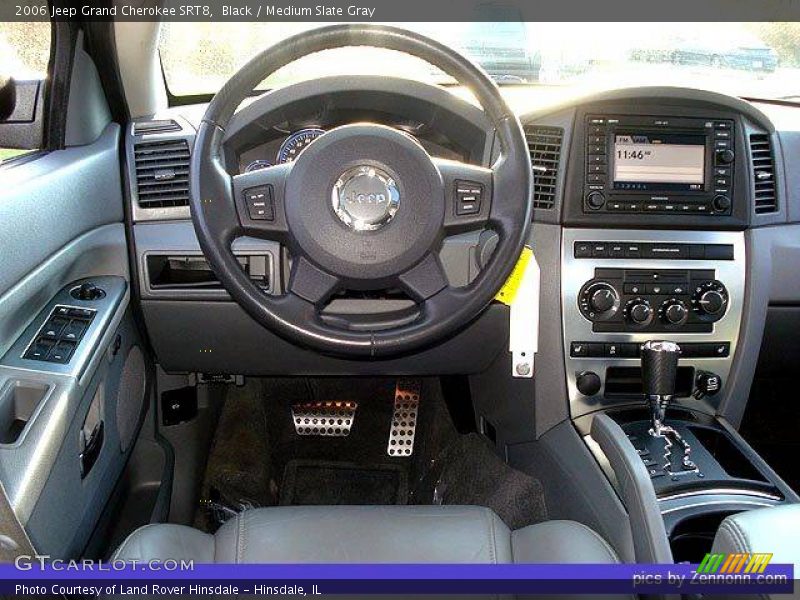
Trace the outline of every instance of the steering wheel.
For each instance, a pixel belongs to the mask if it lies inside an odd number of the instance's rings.
[[[211,100],[196,135],[190,170],[191,214],[200,245],[215,274],[236,302],[258,323],[295,343],[326,353],[350,357],[387,357],[425,348],[455,333],[484,311],[509,276],[528,237],[532,206],[532,172],[525,138],[519,121],[486,73],[456,52],[424,36],[393,27],[360,24],[330,26],[293,36],[260,53],[235,74]],[[368,123],[349,124],[332,129],[307,146],[295,161],[231,177],[224,167],[223,142],[234,111],[261,81],[283,66],[314,52],[348,46],[371,46],[404,52],[429,62],[468,88],[476,97],[496,131],[500,152],[490,168],[431,157],[413,137],[390,127]],[[322,317],[322,309],[335,293],[345,290],[381,290],[401,288],[418,306],[414,320],[374,325],[368,330]],[[242,235],[274,240],[287,246],[292,262],[285,294],[269,296],[250,280],[233,254],[231,242]],[[470,284],[460,287],[450,286],[438,255],[444,238],[452,233],[491,227],[498,235],[498,243],[490,261]]]

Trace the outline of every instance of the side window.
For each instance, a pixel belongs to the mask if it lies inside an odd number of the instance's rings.
[[[30,82],[32,88],[38,82],[44,86],[47,81],[47,72],[51,49],[51,24],[48,20],[43,22],[0,22],[0,76],[12,77],[17,83]],[[21,149],[9,147],[5,147],[0,142],[0,165],[13,158],[32,151],[32,149]]]

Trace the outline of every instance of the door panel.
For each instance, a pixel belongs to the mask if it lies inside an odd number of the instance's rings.
[[[38,552],[62,558],[78,558],[93,532],[132,451],[150,396],[151,365],[130,308],[130,278],[120,168],[120,125],[107,122],[99,135],[88,136],[84,143],[0,166],[0,249],[4,258],[0,272],[0,475],[13,507]],[[47,336],[58,306],[67,311],[65,332],[81,320],[81,310],[94,315],[71,341],[59,333],[56,339],[72,349],[61,363],[32,358],[27,351]],[[72,116],[96,108],[100,88],[85,52],[76,53],[82,85],[73,86],[68,111]],[[85,280],[107,288],[106,298],[91,300],[72,297],[71,288]],[[91,122],[109,119],[107,111]],[[85,88],[98,85],[91,95]],[[85,102],[89,94],[96,102]]]

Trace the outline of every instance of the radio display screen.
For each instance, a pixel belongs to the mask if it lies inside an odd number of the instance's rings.
[[[706,171],[706,136],[693,134],[640,133],[629,133],[615,132],[614,137],[613,162],[613,176],[614,188],[618,190],[665,190],[701,191],[705,189]]]

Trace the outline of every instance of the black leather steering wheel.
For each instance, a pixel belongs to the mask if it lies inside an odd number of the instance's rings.
[[[306,32],[280,42],[256,56],[231,78],[210,102],[197,134],[191,160],[190,189],[192,219],[203,252],[227,291],[257,322],[292,341],[322,352],[353,357],[385,357],[421,349],[452,335],[480,314],[508,278],[528,237],[532,206],[532,174],[526,142],[519,120],[508,107],[494,82],[478,67],[454,51],[426,37],[394,27],[367,25],[337,25]],[[305,148],[295,161],[231,177],[226,171],[222,152],[227,127],[237,107],[259,83],[281,67],[311,53],[346,46],[371,46],[405,52],[431,63],[471,90],[496,131],[500,152],[490,168],[431,157],[412,136],[382,125],[366,123],[347,125],[330,130]],[[399,287],[418,303],[419,310],[412,322],[367,330],[322,318],[321,310],[334,293],[343,290],[376,290]],[[283,295],[267,295],[247,277],[231,250],[233,239],[246,235],[279,241],[287,246],[293,261],[287,287]],[[469,285],[462,287],[450,286],[438,256],[445,235],[485,227],[497,232],[499,241],[490,261]]]

